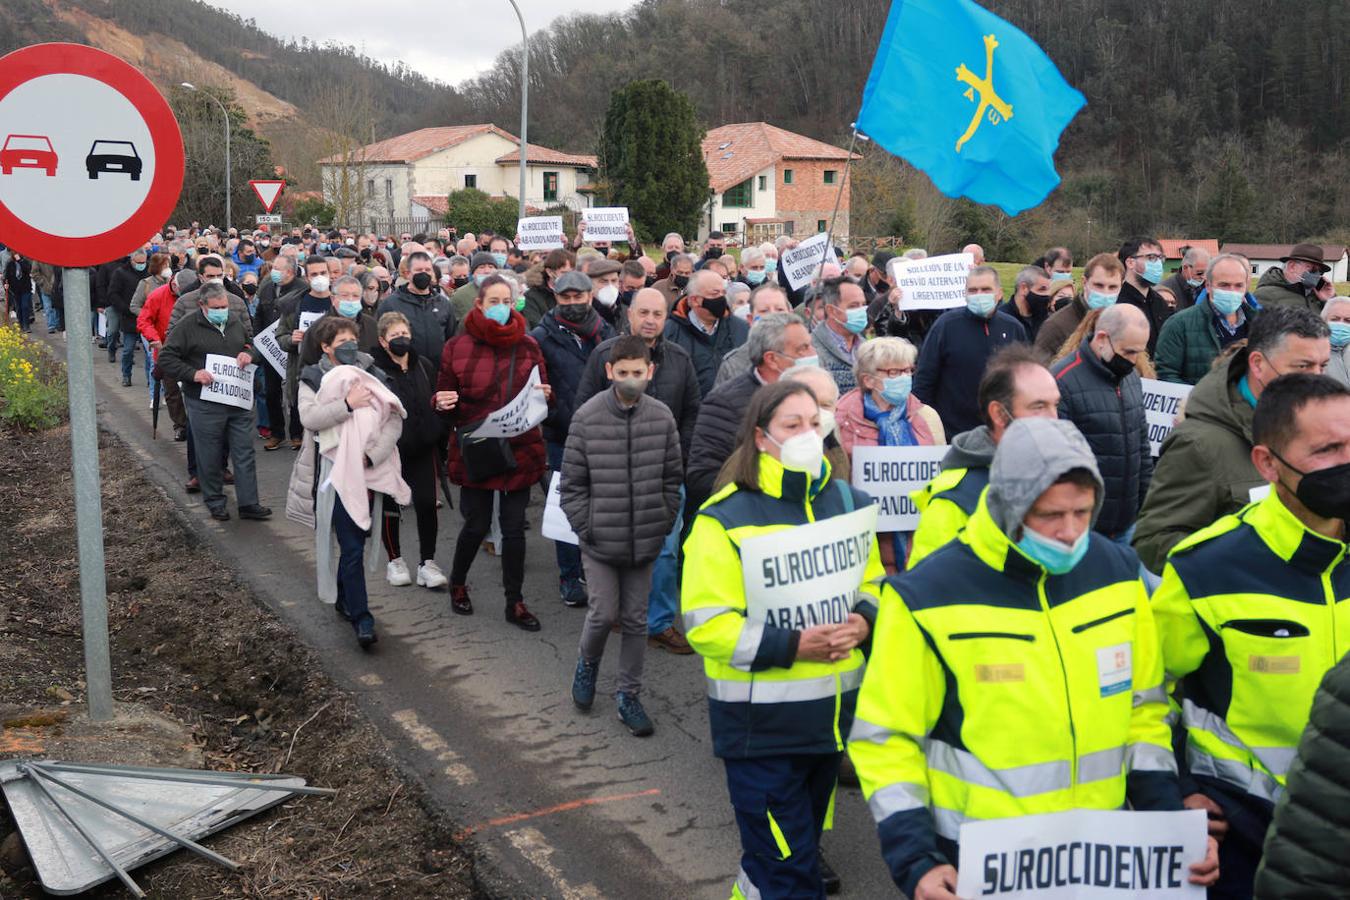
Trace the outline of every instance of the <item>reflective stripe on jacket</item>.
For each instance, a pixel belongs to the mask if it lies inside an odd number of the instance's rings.
[[[1168,558],[1162,583],[1153,597],[1169,688],[1180,682],[1180,714],[1186,733],[1184,763],[1197,781],[1217,782],[1267,816],[1280,795],[1320,681],[1350,647],[1350,563],[1346,558],[1346,545],[1306,529],[1273,491],[1266,498],[1220,520],[1177,545]]]
[[[715,494],[699,512],[686,544],[681,601],[684,625],[689,642],[704,659],[715,754],[720,757],[745,757],[800,753],[831,753],[843,750],[862,676],[865,654],[857,648],[845,659],[834,663],[796,660],[797,631],[748,618],[739,546],[745,540],[865,508],[871,498],[830,477],[827,461],[824,476],[810,485],[804,474],[785,470],[777,460],[760,453],[760,491],[743,491],[734,483]],[[874,538],[859,596],[853,610],[873,622],[876,610],[876,586],[884,572]]]
[[[1085,558],[1067,575],[1051,575],[1019,551],[995,524],[982,500],[962,533],[909,572],[885,580],[873,648],[848,747],[880,833],[883,854],[897,884],[911,896],[918,879],[933,866],[947,861],[938,850],[937,837],[956,842],[962,821],[1023,816],[1076,809],[1120,809],[1128,798],[1136,809],[1180,809],[1156,630],[1135,554],[1093,532]]]

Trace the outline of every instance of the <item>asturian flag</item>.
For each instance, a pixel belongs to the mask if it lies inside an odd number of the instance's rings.
[[[881,146],[924,171],[944,194],[999,206],[1011,216],[1039,204],[1060,181],[1053,159],[1062,131],[1086,102],[1082,94],[1066,82],[1053,62],[1027,34],[970,0],[894,0],[864,93],[857,129]]]

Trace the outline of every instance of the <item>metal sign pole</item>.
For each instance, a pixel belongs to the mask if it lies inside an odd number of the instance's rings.
[[[67,348],[67,372],[79,563],[86,687],[90,719],[97,721],[111,720],[113,715],[100,479],[94,387],[92,346],[84,331],[91,319],[88,268],[65,268],[63,276],[65,310],[70,332]]]

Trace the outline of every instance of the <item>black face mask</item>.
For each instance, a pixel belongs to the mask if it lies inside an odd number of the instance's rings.
[[[1306,473],[1294,467],[1272,450],[1272,454],[1289,469],[1302,476],[1297,490],[1293,492],[1299,501],[1313,513],[1321,518],[1350,520],[1350,462]]]
[[[253,296],[256,292],[258,288],[257,284],[251,283],[243,283],[241,286],[247,296]]]
[[[702,298],[702,308],[716,318],[720,319],[725,315],[728,309],[728,304],[725,297],[720,297],[716,298]]]
[[[414,289],[418,291],[428,291],[432,283],[432,275],[427,272],[418,272],[411,277],[410,281]]]
[[[1026,296],[1029,309],[1034,316],[1038,316],[1044,314],[1048,309],[1051,297],[1051,295],[1047,293],[1028,292]]]
[[[1119,380],[1123,379],[1135,370],[1134,362],[1124,357],[1112,346],[1115,355],[1109,360],[1103,360],[1103,363],[1113,377]]]
[[[704,259],[709,260],[720,259],[723,254],[722,248],[711,247],[706,250],[704,254]]]
[[[608,246],[597,245],[593,248],[597,251],[607,256],[611,248]]]
[[[242,263],[247,264],[251,263],[255,258],[255,254],[241,254],[240,259]]]
[[[388,341],[388,349],[391,354],[395,356],[404,356],[408,354],[412,347],[412,342],[410,337],[399,336]]]
[[[469,282],[469,276],[465,275],[455,276],[452,280],[452,284],[457,288],[462,287]]]
[[[618,298],[619,302],[626,306],[630,306],[636,291],[631,290],[620,291]]]
[[[385,280],[378,281],[378,287],[380,294],[384,294],[388,292],[390,288],[390,282]]]
[[[689,276],[683,275],[676,275],[672,277],[672,281],[675,286],[680,289],[684,289],[687,285],[689,280]]]
[[[591,305],[588,303],[560,304],[556,306],[559,318],[572,324],[578,324],[582,322],[587,318],[591,311]]]
[[[355,365],[358,361],[359,347],[357,342],[349,340],[334,348],[334,356],[338,364],[343,365]]]
[[[665,255],[665,259],[667,263],[670,263],[677,254],[678,256],[678,251],[672,251],[668,251]]]
[[[649,275],[644,278],[644,280],[646,287],[650,287],[654,285],[658,279],[657,279],[655,275]]]

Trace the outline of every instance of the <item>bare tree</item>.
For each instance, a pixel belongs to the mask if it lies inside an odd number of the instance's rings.
[[[336,222],[354,225],[387,211],[370,208],[374,197],[367,195],[367,177],[370,164],[363,149],[372,139],[372,127],[377,114],[377,108],[369,82],[363,80],[326,87],[309,110],[309,117],[321,131],[317,143],[321,158],[328,161],[323,164],[321,179],[324,198],[336,210]]]

